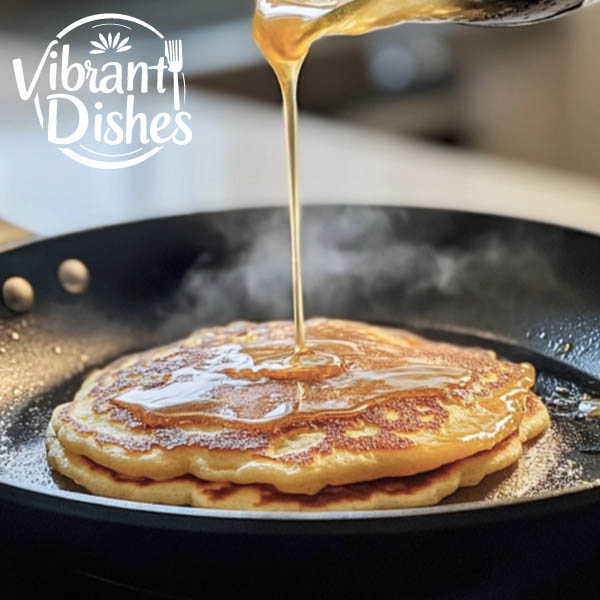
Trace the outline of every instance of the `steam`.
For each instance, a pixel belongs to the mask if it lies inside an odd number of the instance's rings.
[[[500,313],[510,313],[516,302],[537,302],[542,298],[564,298],[570,294],[557,275],[551,259],[556,240],[547,240],[548,252],[541,253],[539,240],[532,244],[515,225],[500,230],[464,231],[449,216],[415,221],[405,209],[331,207],[305,210],[302,225],[302,250],[305,308],[307,317],[321,315],[357,318],[374,321],[402,321],[431,311],[432,305],[439,314],[457,314],[484,304],[497,306]],[[286,210],[261,212],[260,220],[250,213],[241,213],[224,224],[224,231],[233,244],[230,263],[218,268],[198,264],[186,274],[177,298],[177,308],[168,325],[184,332],[194,327],[226,323],[241,318],[260,320],[292,318],[289,227]]]

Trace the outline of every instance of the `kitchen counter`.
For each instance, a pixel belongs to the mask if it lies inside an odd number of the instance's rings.
[[[284,137],[280,110],[274,106],[203,92],[189,93],[186,108],[192,115],[193,141],[187,146],[166,145],[157,155],[137,166],[114,171],[97,170],[73,162],[44,140],[31,105],[19,101],[7,105],[9,113],[0,122],[0,138],[4,142],[0,161],[0,216],[24,229],[48,236],[108,224],[162,216],[240,207],[285,205],[287,190]],[[384,204],[450,208],[509,215],[561,224],[595,232],[600,231],[600,181],[380,133],[301,113],[299,144],[300,194],[304,203]]]

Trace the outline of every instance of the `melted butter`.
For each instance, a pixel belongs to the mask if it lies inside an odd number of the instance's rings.
[[[264,376],[274,379],[285,380],[319,380],[337,375],[343,371],[343,365],[340,356],[340,350],[354,349],[355,353],[358,349],[356,344],[339,340],[317,340],[306,341],[300,349],[297,345],[293,350],[289,347],[271,343],[245,344],[241,352],[247,357],[246,364],[232,368],[226,367],[225,372],[232,377],[247,377],[252,378]]]
[[[129,409],[144,422],[153,424],[162,421],[184,422],[207,419],[260,423],[278,420],[293,414],[299,417],[317,413],[339,412],[350,413],[360,410],[373,403],[421,390],[459,389],[470,381],[471,377],[467,370],[453,366],[430,363],[399,354],[397,345],[376,342],[362,343],[331,339],[311,339],[301,355],[291,350],[292,340],[265,343],[237,344],[229,343],[186,348],[163,359],[159,368],[138,376],[124,375],[112,390],[112,401]]]
[[[487,400],[485,404],[491,414],[499,414],[495,411],[501,411],[501,405],[506,405],[507,413],[502,419],[491,419],[487,422],[479,421],[477,423],[479,430],[475,433],[459,436],[456,438],[462,442],[469,442],[476,439],[480,440],[495,439],[506,426],[515,419],[515,415],[520,415],[524,408],[523,404],[524,400],[524,390],[534,383],[531,379],[527,378],[523,382],[496,397]]]

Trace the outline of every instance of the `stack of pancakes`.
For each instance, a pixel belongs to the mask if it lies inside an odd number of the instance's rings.
[[[73,400],[54,409],[46,440],[49,463],[57,470],[95,494],[137,501],[227,509],[296,511],[401,508],[435,504],[462,486],[474,486],[486,476],[518,461],[525,442],[543,431],[550,421],[545,406],[531,390],[535,374],[532,366],[499,360],[489,351],[429,341],[405,331],[333,319],[312,319],[307,322],[307,336],[316,350],[330,351],[335,361],[280,369],[264,350],[277,354],[293,343],[293,326],[288,322],[251,323],[243,322],[195,331],[191,336],[167,346],[127,356],[88,376]]]

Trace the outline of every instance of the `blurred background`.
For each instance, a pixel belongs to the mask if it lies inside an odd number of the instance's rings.
[[[229,205],[286,204],[285,168],[279,92],[274,77],[251,39],[250,24],[253,0],[123,0],[119,2],[60,0],[0,0],[2,15],[0,22],[0,217],[34,232],[49,234],[144,217],[221,208]],[[317,43],[309,55],[300,82],[300,191],[307,202],[395,202],[408,204],[463,205],[468,208],[538,201],[550,207],[583,199],[586,206],[600,199],[600,68],[596,65],[600,50],[600,8],[599,4],[544,24],[513,28],[482,28],[437,24],[409,24],[354,38],[328,38]],[[47,43],[66,25],[82,17],[101,12],[118,12],[144,19],[172,39],[183,39],[184,63],[194,139],[190,146],[171,146],[141,165],[114,172],[92,169],[70,161],[47,142],[39,128],[32,105],[19,100],[11,60],[20,56],[33,72]]]

